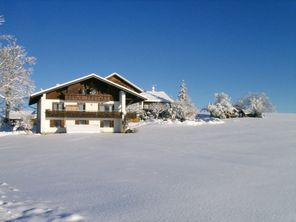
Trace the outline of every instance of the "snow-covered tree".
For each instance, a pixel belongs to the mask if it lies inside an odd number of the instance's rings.
[[[144,109],[139,112],[138,112],[141,119],[145,119],[143,120],[150,119],[165,119],[170,118],[170,115],[168,114],[170,107],[170,105],[166,103],[152,103],[148,105],[146,104]]]
[[[184,80],[182,80],[181,83],[179,92],[178,96],[178,100],[182,101],[186,101],[188,97],[187,92],[187,88]]]
[[[245,114],[249,116],[256,117],[262,117],[262,114],[266,112],[273,112],[275,109],[268,97],[265,93],[249,93],[249,94],[241,98],[236,105],[237,108],[244,111]]]
[[[178,98],[174,104],[173,102],[172,111],[174,116],[182,121],[187,120],[194,120],[196,117],[197,113],[197,109],[195,105],[192,102],[189,96],[188,95],[186,85],[184,80],[182,80],[178,96]]]
[[[161,114],[169,109],[169,104],[163,103],[153,103],[149,105],[149,109],[152,115],[155,116],[156,119],[164,117]]]
[[[20,109],[25,102],[26,98],[33,92],[34,88],[34,82],[30,78],[32,71],[32,67],[35,63],[36,58],[28,56],[26,50],[21,46],[17,44],[14,38],[8,39],[6,44],[0,45],[0,92],[5,98],[5,118],[9,120],[9,114],[12,109]]]
[[[19,130],[30,131],[33,127],[33,118],[32,113],[22,111],[18,112],[18,113],[20,117],[20,121],[17,122],[14,126],[14,130]]]
[[[133,113],[131,112],[140,113],[142,111],[141,106],[139,103],[135,103],[128,105],[126,108],[127,112]]]
[[[230,96],[227,94],[223,92],[219,92],[221,93],[215,93],[214,95],[216,99],[214,103],[215,104],[209,104],[207,110],[210,112],[211,116],[218,118],[222,118],[223,119],[232,117],[236,116],[237,110],[233,105],[232,105]]]

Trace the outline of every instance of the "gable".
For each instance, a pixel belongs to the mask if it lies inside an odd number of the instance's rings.
[[[142,90],[138,87],[137,87],[133,84],[122,77],[118,74],[116,73],[114,73],[110,75],[105,78],[113,82],[123,86],[138,93],[140,93],[144,91]]]
[[[119,101],[119,91],[123,90],[126,94],[127,101],[131,103],[145,100],[146,98],[142,96],[136,92],[130,89],[118,84],[101,77],[95,74],[90,74],[90,75],[71,81],[65,83],[33,94],[30,97],[29,105],[37,103],[42,95],[45,94],[47,99],[59,99],[66,100],[70,98],[69,96],[90,95],[86,98],[95,99],[95,101]],[[76,97],[76,100],[80,100],[78,99],[83,97]],[[84,99],[87,96],[83,96]]]
[[[59,99],[66,100],[70,98],[71,97],[76,96],[76,98],[79,98],[79,96],[90,95],[89,97],[98,98],[103,98],[99,101],[118,101],[119,99],[119,93],[120,89],[99,80],[95,78],[92,78],[85,80],[75,83],[69,85],[47,93],[46,95],[46,99]]]

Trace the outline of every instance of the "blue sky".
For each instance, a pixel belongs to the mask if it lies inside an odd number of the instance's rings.
[[[214,100],[213,93],[223,91],[227,93],[235,100],[249,92],[266,92],[280,112],[296,112],[296,0],[280,1],[264,0],[228,1],[155,1],[80,1],[76,0],[54,1],[29,1],[0,0],[0,14],[5,16],[6,22],[0,29],[0,33],[13,34],[29,53],[38,59],[32,77],[36,84],[37,90],[77,78],[90,73],[95,73],[104,76],[116,71],[148,91],[154,83],[158,90],[164,90],[173,97],[177,96],[181,80],[184,79],[187,85],[189,94],[196,105],[201,108],[206,106],[208,102]]]

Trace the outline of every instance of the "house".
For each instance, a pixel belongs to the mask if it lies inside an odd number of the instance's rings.
[[[31,95],[29,101],[29,105],[37,104],[37,131],[41,133],[70,132],[123,132],[124,121],[127,117],[126,112],[126,106],[130,104],[142,102],[147,98],[140,94],[142,90],[118,74],[114,73],[104,78],[96,74],[92,74],[37,92]]]
[[[163,91],[156,91],[154,85],[152,88],[152,91],[146,91],[141,93],[141,95],[147,98],[147,100],[143,101],[143,108],[144,110],[148,110],[151,106],[151,105],[158,104],[170,104],[174,102],[174,100]]]

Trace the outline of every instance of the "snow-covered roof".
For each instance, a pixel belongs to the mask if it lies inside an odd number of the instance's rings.
[[[171,103],[175,101],[163,91],[147,91],[140,94],[148,99],[146,100],[144,101],[146,102],[156,102]]]
[[[30,97],[30,104],[34,104],[31,101],[34,97],[40,96],[45,93],[59,89],[72,84],[85,80],[92,78],[95,78],[101,81],[111,85],[124,91],[141,98],[142,99],[146,100],[147,98],[140,94],[134,91],[123,86],[113,82],[94,73],[76,79],[75,80],[69,81],[62,84],[59,84],[53,87],[47,88],[49,89],[42,90],[38,92],[32,94]]]
[[[4,96],[0,94],[0,98],[5,99],[5,97]]]
[[[141,92],[143,92],[145,91],[138,86],[128,80],[119,74],[115,72],[105,77],[107,79],[111,77],[116,76],[118,77],[132,86],[137,89]]]

